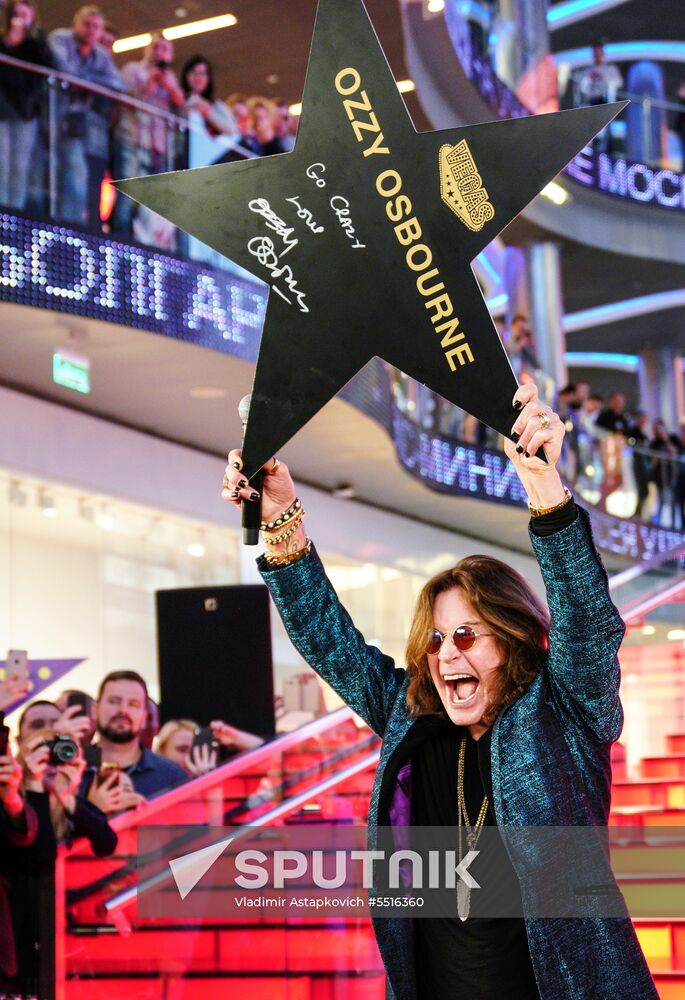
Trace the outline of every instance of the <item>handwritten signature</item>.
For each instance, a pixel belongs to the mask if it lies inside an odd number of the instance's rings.
[[[265,220],[267,228],[272,230],[283,239],[285,248],[280,255],[282,257],[297,245],[299,241],[296,237],[293,239],[294,229],[291,227],[273,211],[268,200],[263,198],[259,198],[249,201],[249,208]]]
[[[309,313],[306,303],[306,294],[297,287],[297,283],[292,270],[288,265],[281,265],[279,256],[276,252],[273,241],[267,236],[260,236],[249,240],[248,249],[267,270],[274,279],[283,278],[289,291],[294,295],[301,313]],[[271,286],[275,292],[289,304],[293,301],[280,289],[275,284]],[[281,258],[287,250],[280,254]]]

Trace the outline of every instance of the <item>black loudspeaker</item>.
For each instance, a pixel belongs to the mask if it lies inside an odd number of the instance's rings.
[[[264,585],[245,585],[192,588],[158,591],[156,597],[159,672],[161,696],[160,720],[189,718],[205,726],[216,718],[263,737],[275,735],[273,676],[268,590]]]

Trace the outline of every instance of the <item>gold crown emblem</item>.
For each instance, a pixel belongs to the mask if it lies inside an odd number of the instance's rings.
[[[461,140],[457,145],[451,146],[446,144],[441,147],[439,152],[441,192],[442,199],[468,228],[475,232],[480,231],[486,223],[492,220],[495,214],[493,206],[489,201],[487,191],[484,187],[466,140]]]

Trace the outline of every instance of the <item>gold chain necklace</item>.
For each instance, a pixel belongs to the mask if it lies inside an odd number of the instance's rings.
[[[488,807],[488,797],[484,796],[475,826],[471,825],[466,807],[464,792],[464,775],[466,743],[467,739],[463,734],[460,744],[458,763],[458,819],[460,864],[464,857],[462,846],[462,818],[466,831],[466,835],[469,851],[475,850],[483,827]],[[470,911],[470,895],[471,889],[460,876],[457,886],[457,897],[458,915],[462,922],[467,919]]]

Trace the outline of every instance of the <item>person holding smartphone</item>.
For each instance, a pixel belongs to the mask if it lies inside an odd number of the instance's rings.
[[[38,816],[21,794],[22,768],[11,752],[9,744],[9,729],[4,724],[4,718],[0,711],[0,993],[10,995],[20,992],[19,971],[15,931],[15,922],[12,910],[14,891],[13,881],[19,855],[28,851],[35,842],[38,831]]]

